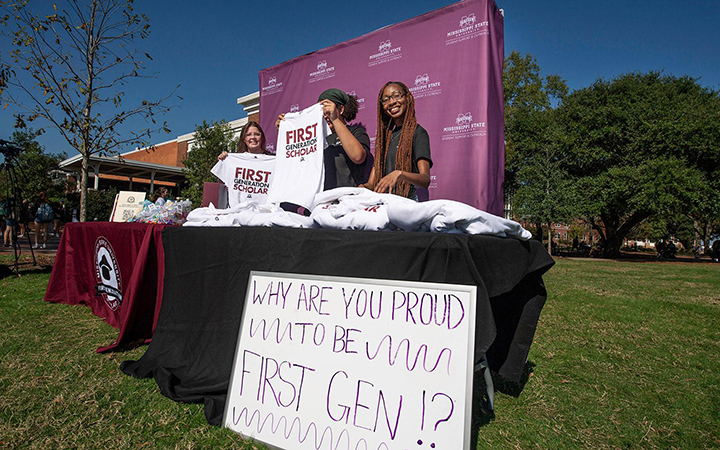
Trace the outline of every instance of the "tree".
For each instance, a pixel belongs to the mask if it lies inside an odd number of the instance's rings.
[[[10,139],[22,150],[13,163],[15,167],[16,181],[24,198],[31,200],[35,199],[41,191],[45,191],[51,200],[58,200],[64,197],[65,187],[64,181],[54,181],[51,176],[52,171],[57,170],[60,162],[68,156],[63,153],[54,155],[46,153],[44,149],[35,139],[39,134],[37,130],[28,129],[15,131]],[[5,172],[0,180],[0,196],[5,196],[8,191],[9,180],[5,178]]]
[[[146,15],[134,13],[132,0],[66,0],[63,7],[58,8],[48,2],[0,1],[0,19],[3,48],[12,50],[0,54],[0,100],[15,105],[21,112],[16,115],[16,127],[23,128],[30,122],[40,119],[59,132],[68,143],[82,155],[80,220],[84,222],[86,215],[89,159],[92,155],[113,153],[120,147],[127,145],[145,145],[154,130],[169,131],[165,123],[158,125],[155,119],[156,114],[168,112],[165,103],[169,96],[153,101],[144,100],[126,109],[123,104],[127,84],[142,76],[144,65],[135,46],[138,38],[143,39],[149,35],[149,24]],[[149,128],[121,131],[122,125],[133,117],[142,117],[149,124]],[[143,57],[152,58],[145,52]]]
[[[556,75],[541,76],[539,64],[529,53],[524,56],[514,50],[504,61],[503,74],[504,110],[506,146],[506,188],[513,190],[516,186],[515,174],[523,164],[523,160],[537,149],[536,140],[537,136],[543,133],[547,121],[538,120],[539,114],[552,109],[554,103],[560,102],[568,94],[568,89],[563,79]]]
[[[203,182],[218,181],[210,171],[217,162],[218,155],[224,151],[230,151],[236,147],[237,141],[233,136],[233,132],[229,124],[224,121],[208,123],[204,120],[202,124],[197,126],[194,135],[195,141],[184,162],[184,170],[186,177],[187,188],[183,189],[181,196],[190,199],[194,205],[200,205],[202,201]]]
[[[560,150],[557,124],[552,109],[535,113],[535,120],[539,128],[534,145],[535,150],[526,154],[516,174],[518,186],[513,200],[516,205],[517,214],[521,219],[547,226],[548,252],[552,253],[552,240],[553,222],[570,222],[575,216],[574,206],[576,202],[574,181],[562,167],[564,156]]]
[[[558,116],[562,130],[563,167],[571,177],[575,178],[580,192],[578,207],[583,217],[599,233],[605,256],[616,256],[625,238],[632,229],[654,215],[668,216],[680,212],[689,213],[707,187],[712,171],[720,166],[720,110],[718,106],[718,92],[702,87],[694,78],[669,76],[652,72],[647,74],[625,74],[611,81],[599,80],[589,87],[570,93],[558,108]]]
[[[504,61],[503,83],[505,108],[506,168],[504,188],[512,199],[514,210],[521,219],[529,221],[538,227],[538,234],[542,234],[542,225],[546,225],[548,232],[548,251],[552,252],[552,222],[568,220],[572,215],[572,186],[561,166],[562,155],[558,144],[558,134],[553,105],[562,101],[568,90],[564,81],[558,75],[541,76],[538,62],[528,54],[524,56],[514,50]]]

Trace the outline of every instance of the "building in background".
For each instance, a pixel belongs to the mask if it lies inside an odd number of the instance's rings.
[[[173,197],[179,195],[180,187],[185,179],[183,168],[187,153],[192,151],[195,140],[195,132],[180,135],[174,139],[114,156],[93,155],[90,159],[91,188],[98,190],[111,188],[152,193],[157,186],[165,186],[170,190]],[[239,137],[242,127],[250,120],[257,121],[259,113],[259,91],[237,99],[237,104],[241,106],[247,117],[228,122],[235,135]],[[78,154],[61,162],[59,167],[78,180],[82,162],[82,156]]]

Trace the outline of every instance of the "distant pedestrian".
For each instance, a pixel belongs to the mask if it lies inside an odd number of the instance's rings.
[[[46,193],[44,191],[39,193],[38,198],[38,208],[34,222],[35,222],[35,243],[33,248],[39,248],[39,241],[41,232],[43,233],[43,239],[42,248],[45,249],[47,242],[49,225],[54,219],[53,209],[49,203]]]
[[[164,187],[161,187],[155,192],[154,197],[155,198],[154,203],[158,206],[163,206],[166,202],[166,200],[169,195],[170,194],[168,189]]]

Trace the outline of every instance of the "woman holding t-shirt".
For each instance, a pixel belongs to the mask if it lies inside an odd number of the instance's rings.
[[[378,116],[374,166],[368,181],[363,186],[376,192],[397,194],[418,201],[416,187],[427,188],[430,183],[430,169],[432,165],[428,132],[416,122],[414,103],[414,97],[405,84],[394,80],[385,84],[379,92],[378,101]]]
[[[254,121],[250,121],[243,127],[237,146],[237,153],[246,153],[272,155],[274,155],[266,150],[266,140],[264,132],[258,123]],[[218,156],[218,160],[223,160],[228,156],[228,151],[224,151]]]
[[[370,140],[364,126],[360,124],[350,124],[356,117],[359,107],[356,95],[348,94],[340,89],[332,88],[324,91],[318,96],[318,101],[322,106],[324,117],[332,133],[325,138],[328,145],[324,150],[324,167],[325,173],[324,190],[342,187],[355,187],[364,181],[368,156],[370,152]],[[285,114],[280,114],[276,122],[276,128],[280,127],[280,123],[284,118]]]

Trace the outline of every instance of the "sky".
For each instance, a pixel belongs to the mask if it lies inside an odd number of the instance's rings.
[[[139,42],[139,48],[153,56],[147,67],[156,77],[133,82],[125,101],[127,105],[146,99],[155,99],[174,91],[183,98],[171,101],[175,107],[164,117],[171,130],[170,134],[156,134],[150,142],[161,143],[191,132],[204,120],[233,120],[245,117],[244,110],[236,102],[237,98],[258,91],[258,71],[296,57],[330,46],[454,3],[443,0],[420,0],[391,2],[376,0],[344,2],[272,0],[256,1],[137,0],[135,9],[148,15],[151,27],[150,37]],[[628,72],[662,71],[666,74],[699,78],[701,85],[720,90],[720,0],[625,0],[617,2],[578,0],[557,0],[551,3],[532,0],[495,0],[505,13],[505,54],[515,50],[535,57],[544,75],[555,74],[565,79],[571,91],[588,86],[599,78],[610,79]],[[38,139],[48,152],[66,151],[71,157],[77,153],[57,134],[49,130]],[[9,139],[13,131],[13,107],[0,110],[0,139]]]

